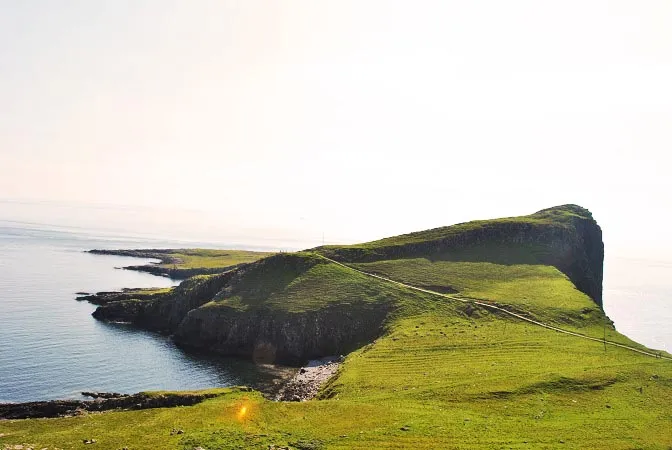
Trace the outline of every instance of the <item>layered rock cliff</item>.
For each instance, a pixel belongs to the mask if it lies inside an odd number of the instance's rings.
[[[328,355],[345,354],[357,347],[372,341],[381,333],[383,324],[391,308],[389,304],[375,304],[358,303],[349,305],[328,307],[313,311],[299,312],[280,312],[262,308],[249,311],[242,311],[228,307],[210,307],[195,309],[189,312],[177,329],[174,338],[175,342],[186,347],[203,348],[222,354],[249,357],[259,363],[281,362],[291,364],[299,364],[308,359],[313,359]]]

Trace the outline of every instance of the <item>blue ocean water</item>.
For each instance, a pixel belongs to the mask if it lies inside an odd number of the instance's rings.
[[[142,263],[141,259],[87,254],[84,250],[97,248],[177,247],[180,243],[116,237],[98,236],[81,231],[63,231],[47,227],[0,221],[0,402],[35,400],[78,397],[81,391],[136,392],[146,390],[194,389],[241,384],[247,384],[254,371],[248,364],[232,359],[197,356],[180,350],[167,337],[135,329],[126,325],[101,323],[90,316],[96,306],[74,300],[77,291],[92,292],[120,289],[126,287],[164,287],[173,284],[169,279],[132,271],[114,269],[120,266]]]

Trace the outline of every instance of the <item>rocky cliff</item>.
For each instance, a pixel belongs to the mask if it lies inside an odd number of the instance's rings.
[[[392,308],[392,296],[385,287],[373,288],[365,277],[311,254],[279,254],[219,275],[194,277],[182,283],[169,294],[143,299],[125,299],[102,304],[93,314],[97,319],[115,322],[127,322],[148,329],[172,334],[178,344],[228,355],[251,357],[260,362],[298,364],[310,358],[343,353],[374,339],[380,334],[387,315]]]
[[[196,276],[184,281],[170,293],[159,295],[154,295],[148,298],[135,298],[127,299],[126,294],[122,300],[107,302],[97,308],[92,315],[97,319],[114,322],[128,322],[151,330],[170,333],[174,332],[188,312],[210,301],[227,283],[234,274],[234,270],[216,275],[206,275]]]
[[[375,304],[358,303],[345,306],[333,306],[313,311],[299,312],[280,312],[265,308],[243,311],[227,307],[198,308],[190,311],[177,329],[174,338],[177,343],[186,347],[203,348],[222,354],[249,357],[259,363],[281,362],[291,364],[299,364],[304,361],[330,355],[344,354],[375,339],[382,331],[382,326],[391,308],[389,304]]]

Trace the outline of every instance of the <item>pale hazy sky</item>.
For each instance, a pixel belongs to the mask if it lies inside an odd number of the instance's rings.
[[[672,251],[668,230],[672,205],[669,152],[672,147],[672,11],[671,1],[404,1],[378,0],[336,1],[0,0],[0,199],[33,200],[192,209],[211,224],[240,232],[248,228],[293,230],[303,239],[362,240],[474,219],[530,213],[560,203],[577,203],[590,209],[604,229],[607,248]]]

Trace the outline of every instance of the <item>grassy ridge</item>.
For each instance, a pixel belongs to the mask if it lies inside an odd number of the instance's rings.
[[[308,252],[302,252],[295,254],[279,254],[261,261],[243,272],[242,276],[205,306],[210,308],[220,306],[232,307],[241,310],[261,307],[280,312],[302,312],[318,310],[335,304],[342,305],[383,302],[390,303],[399,302],[408,296],[415,297],[415,294],[407,290],[401,290],[381,281],[369,277],[328,261],[318,255]]]
[[[566,228],[571,228],[573,219],[592,219],[592,214],[587,210],[575,205],[564,205],[557,207],[546,209],[530,215],[486,220],[478,220],[395,236],[365,243],[350,245],[330,245],[319,248],[326,251],[344,248],[377,249],[389,247],[395,247],[438,240],[453,236],[458,236],[467,232],[509,224],[525,224],[531,227],[547,227],[552,226]]]

